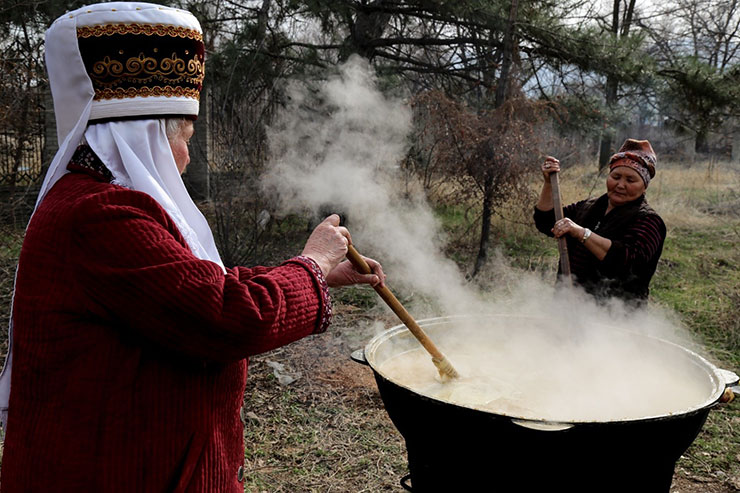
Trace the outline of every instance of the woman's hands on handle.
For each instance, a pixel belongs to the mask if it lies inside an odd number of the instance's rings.
[[[560,171],[560,164],[559,160],[551,156],[547,156],[541,166],[541,171],[543,175],[544,181],[539,200],[535,207],[542,211],[548,211],[553,209],[552,194],[552,188],[550,180],[550,175]]]
[[[313,231],[309,237],[304,247],[302,255],[312,259],[321,267],[324,276],[328,276],[331,271],[340,263],[345,256],[347,251],[347,247],[351,240],[350,232],[345,228],[339,225],[340,219],[338,215],[332,214],[323,220]]]
[[[567,235],[583,242],[585,247],[600,260],[604,259],[612,244],[611,240],[592,232],[586,235],[586,228],[577,224],[568,218],[564,218],[555,222],[551,231],[556,238],[560,238]],[[540,166],[544,181],[543,187],[536,208],[542,211],[549,211],[553,209],[553,204],[552,187],[550,179],[550,175],[561,171],[559,160],[551,156],[547,156]]]
[[[545,183],[550,184],[550,174],[555,173],[560,171],[560,164],[559,160],[551,156],[547,156],[541,166],[541,171],[542,171]]]
[[[568,235],[582,242],[587,249],[599,260],[603,260],[612,245],[612,241],[595,233],[589,231],[589,235],[586,235],[587,229],[577,224],[567,217],[555,222],[552,229],[553,235],[557,238]]]
[[[576,239],[582,241],[585,233],[585,229],[568,218],[563,218],[555,223],[551,231],[556,238],[559,238],[567,234]]]
[[[312,259],[317,262],[323,273],[329,286],[336,287],[362,283],[369,284],[373,286],[383,286],[385,278],[381,265],[375,260],[365,257],[366,261],[372,270],[372,274],[363,274],[359,272],[347,261],[342,262],[346,255],[348,246],[351,242],[351,235],[345,227],[339,225],[340,219],[338,215],[332,214],[319,224],[310,235],[303,250],[302,255]]]
[[[365,274],[358,272],[352,264],[348,261],[341,262],[327,277],[327,282],[330,287],[337,287],[355,284],[369,284],[374,287],[383,287],[386,276],[383,272],[382,267],[377,261],[367,257],[363,257],[372,270],[372,274]]]

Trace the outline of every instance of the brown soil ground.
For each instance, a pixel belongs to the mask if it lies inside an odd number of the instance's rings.
[[[399,481],[408,472],[404,442],[385,412],[371,370],[350,360],[349,356],[353,350],[361,348],[374,334],[373,319],[366,310],[340,305],[335,307],[335,321],[327,333],[311,337],[275,351],[253,358],[250,363],[250,375],[245,398],[246,492],[293,492],[298,491],[351,492],[402,491]],[[720,472],[704,476],[694,474],[680,460],[678,464],[670,493],[732,493],[740,491],[740,477],[730,477]],[[279,384],[273,367],[276,362],[284,365],[283,373],[300,377],[288,385]],[[388,327],[397,323],[389,316],[375,310],[375,315]]]

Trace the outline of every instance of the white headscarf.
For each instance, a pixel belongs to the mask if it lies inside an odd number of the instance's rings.
[[[172,218],[194,254],[199,258],[213,261],[223,267],[210,227],[205,218],[189,196],[176,165],[166,134],[164,119],[150,120],[116,121],[91,125],[85,133],[86,142],[111,172],[115,183],[128,188],[146,193],[154,198],[168,213]]]
[[[101,118],[172,114],[198,115],[198,101],[184,96],[141,96],[105,100],[94,99],[95,91],[80,54],[77,38],[79,27],[119,25],[165,25],[201,32],[199,23],[189,12],[146,3],[113,2],[84,7],[64,15],[55,21],[47,32],[45,55],[56,115],[59,149],[49,167],[37,199],[36,209],[53,185],[67,172],[66,167],[83,136],[94,152],[112,173],[115,184],[146,193],[153,197],[171,216],[195,256],[215,262],[225,271],[208,223],[187,192],[176,165],[167,137],[164,118],[112,121],[87,126],[91,118]],[[13,322],[11,309],[8,355],[0,377],[0,424],[6,429],[8,405],[11,387]]]

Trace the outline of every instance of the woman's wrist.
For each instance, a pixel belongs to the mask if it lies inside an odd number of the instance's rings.
[[[325,257],[314,253],[306,253],[305,251],[301,253],[301,257],[307,258],[313,261],[320,269],[323,275],[327,276],[331,270],[331,266],[328,262]]]

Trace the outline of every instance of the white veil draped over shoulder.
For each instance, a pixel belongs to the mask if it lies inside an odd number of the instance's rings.
[[[166,134],[164,119],[116,121],[91,125],[85,133],[86,142],[111,172],[114,178],[114,183],[128,188],[146,193],[154,198],[171,216],[195,256],[199,258],[212,261],[223,267],[210,227],[202,213],[196,206],[187,191],[175,163]]]

